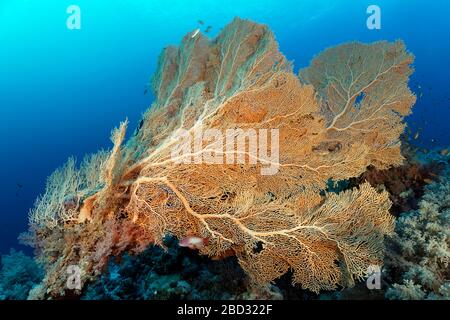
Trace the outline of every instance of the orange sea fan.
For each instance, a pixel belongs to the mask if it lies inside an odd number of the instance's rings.
[[[41,288],[33,293],[37,297],[65,295],[64,282],[55,276],[71,263],[80,265],[87,280],[99,273],[109,256],[119,255],[125,251],[139,252],[150,244],[162,244],[163,236],[170,234],[180,239],[193,236],[209,240],[199,248],[201,254],[218,257],[234,254],[254,285],[263,286],[291,270],[293,274],[293,282],[315,292],[349,286],[364,276],[368,266],[381,263],[384,249],[383,237],[393,232],[393,220],[389,213],[390,203],[387,192],[379,193],[367,183],[338,194],[323,194],[327,181],[346,179],[360,175],[370,164],[380,169],[401,163],[399,135],[403,130],[402,116],[408,114],[415,99],[407,87],[412,59],[401,42],[368,44],[352,43],[329,49],[315,58],[311,66],[300,73],[300,79],[292,73],[291,66],[280,52],[272,32],[265,26],[237,18],[212,41],[200,34],[195,37],[185,36],[179,47],[168,47],[163,51],[152,84],[156,99],[144,117],[142,125],[135,135],[123,145],[126,123],[113,133],[114,148],[102,165],[101,184],[80,193],[81,202],[94,199],[87,220],[66,222],[50,228],[36,224],[41,209],[34,210],[32,226],[36,233],[41,260],[47,261],[47,275]],[[174,153],[184,133],[185,138],[209,129],[217,133],[234,130],[232,143],[217,149],[219,139],[204,139],[198,148],[174,158]],[[241,136],[242,132],[256,132],[258,140],[263,133],[276,132],[266,150],[259,143],[254,150],[234,148],[241,138],[250,142],[251,136]],[[65,236],[65,243],[51,241],[56,236]],[[201,160],[216,159],[215,165]],[[226,162],[230,158],[243,162]],[[278,158],[267,158],[277,152]],[[50,262],[50,255],[58,260]],[[273,168],[270,174],[261,174]]]

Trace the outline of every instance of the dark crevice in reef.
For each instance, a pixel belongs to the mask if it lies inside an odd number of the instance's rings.
[[[418,209],[418,204],[424,193],[425,187],[429,184],[437,180],[447,164],[446,157],[441,155],[442,150],[436,150],[432,151],[426,150],[422,150],[404,141],[402,143],[402,153],[405,158],[403,165],[383,170],[378,170],[371,166],[360,176],[349,180],[349,189],[366,181],[379,190],[384,190],[388,191],[392,205],[390,212],[397,217],[403,212],[414,210]]]
[[[418,204],[424,193],[425,187],[432,182],[437,180],[442,171],[448,163],[445,156],[440,156],[441,151],[437,150],[433,152],[428,150],[422,150],[404,142],[404,147],[401,149],[405,160],[403,165],[383,170],[377,170],[374,166],[369,166],[364,173],[358,177],[345,180],[337,181],[329,180],[327,183],[327,188],[320,193],[323,195],[327,193],[337,193],[357,187],[367,181],[373,187],[380,191],[386,190],[389,194],[392,205],[390,212],[397,217],[403,212],[414,210],[418,209]]]
[[[422,165],[417,163],[407,163],[399,167],[392,168],[385,170],[378,170],[370,166],[365,173],[359,177],[351,180],[351,184],[359,185],[365,181],[367,181],[374,187],[380,190],[385,189],[389,192],[390,198],[392,202],[392,207],[390,211],[394,216],[398,216],[403,212],[418,209],[418,203],[424,192],[424,187],[435,180],[438,176],[440,171],[442,170],[442,166],[434,162],[426,165]]]
[[[85,287],[81,299],[129,299],[133,300],[152,299],[190,300],[207,299],[230,299],[237,298],[245,293],[247,289],[247,278],[234,257],[230,257],[219,261],[212,261],[207,257],[198,255],[197,251],[179,247],[176,239],[167,236],[164,243],[165,249],[152,245],[139,255],[133,256],[125,254],[119,259],[111,259],[105,272],[96,280]]]

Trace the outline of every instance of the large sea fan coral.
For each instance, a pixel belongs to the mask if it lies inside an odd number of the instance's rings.
[[[201,35],[187,34],[179,47],[168,47],[163,51],[152,84],[156,99],[135,135],[123,146],[126,123],[113,132],[114,148],[100,170],[102,182],[93,190],[80,190],[79,218],[46,227],[37,223],[40,210],[32,214],[31,229],[35,232],[39,257],[47,264],[47,275],[41,287],[34,291],[33,297],[57,296],[65,294],[65,268],[73,264],[80,265],[84,282],[102,270],[108,258],[126,251],[139,252],[151,243],[162,244],[163,236],[170,234],[180,239],[191,236],[208,239],[199,253],[215,257],[234,254],[255,285],[262,286],[292,270],[294,283],[313,291],[334,289],[338,286],[351,286],[355,280],[363,277],[369,265],[381,263],[384,249],[383,237],[393,232],[393,220],[388,211],[391,205],[386,192],[379,193],[368,184],[339,194],[321,193],[329,179],[340,180],[360,175],[368,165],[383,168],[401,163],[399,136],[403,129],[402,117],[409,113],[415,98],[406,86],[413,59],[401,43],[380,42],[370,45],[351,43],[327,50],[316,58],[310,67],[301,72],[300,79],[292,73],[291,66],[280,52],[272,32],[265,26],[236,18],[212,41]],[[204,137],[192,152],[187,142],[188,152],[177,153],[181,141],[208,129],[215,133],[227,132],[232,139],[223,144],[219,134]],[[259,142],[272,141],[253,148],[235,148],[256,136],[247,133],[255,133]]]

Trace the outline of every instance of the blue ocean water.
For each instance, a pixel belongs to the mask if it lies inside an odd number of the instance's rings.
[[[234,0],[130,0],[42,0],[38,1],[16,0],[0,0],[0,177],[2,184],[0,218],[0,253],[7,252],[10,247],[19,247],[16,239],[18,234],[27,229],[27,214],[35,199],[44,189],[46,177],[72,154],[80,159],[86,154],[110,146],[109,131],[128,116],[133,128],[146,108],[152,103],[152,97],[143,94],[145,86],[155,69],[159,52],[169,44],[178,44],[184,34],[200,27],[198,20],[204,21],[203,29],[211,25],[211,36],[216,35],[224,25],[237,16],[268,24],[278,39],[281,50],[290,60],[294,60],[296,70],[308,65],[313,56],[328,47],[344,42],[355,40],[366,42],[402,39],[416,56],[415,69],[410,85],[419,98],[413,113],[408,120],[413,136],[419,133],[416,143],[428,148],[449,145],[450,96],[448,86],[450,38],[447,15],[450,9],[450,2],[445,0],[259,0],[238,1]],[[81,8],[81,30],[69,30],[66,25],[66,9],[73,3]],[[370,30],[366,27],[367,7],[376,3],[381,9],[381,30]]]

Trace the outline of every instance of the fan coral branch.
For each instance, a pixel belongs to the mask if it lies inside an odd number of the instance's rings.
[[[30,211],[29,218],[30,225],[34,228],[47,228],[52,229],[58,226],[62,227],[65,223],[77,221],[79,212],[80,206],[84,199],[97,188],[101,186],[103,181],[100,173],[103,169],[106,160],[108,156],[107,152],[101,151],[96,154],[86,156],[78,169],[76,166],[76,159],[70,158],[65,165],[55,171],[48,179],[45,193],[37,198],[34,208]]]
[[[398,137],[405,128],[401,123],[403,116],[409,114],[411,106],[415,103],[415,97],[408,88],[407,81],[413,70],[409,67],[415,57],[407,53],[402,42],[398,41],[394,43],[380,42],[369,45],[358,43],[351,43],[332,48],[327,50],[314,59],[311,66],[301,71],[300,76],[303,82],[313,84],[322,100],[322,112],[327,122],[327,129],[337,136],[345,135],[347,131],[372,146],[370,153],[371,162],[378,168],[382,169],[394,164],[401,164],[401,158]]]

